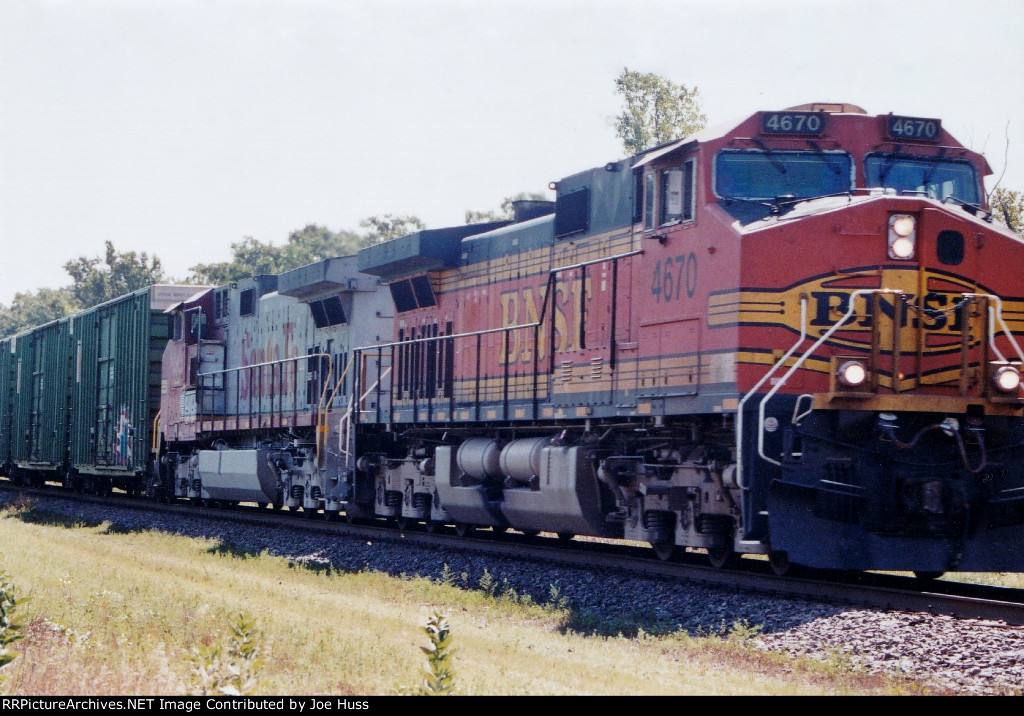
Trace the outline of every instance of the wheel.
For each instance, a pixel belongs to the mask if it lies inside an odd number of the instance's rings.
[[[269,503],[265,502],[260,502],[258,503],[257,503],[260,510],[266,510],[269,505]]]
[[[397,517],[396,520],[396,524],[399,530],[404,532],[409,530],[412,525],[412,520],[407,517]]]
[[[474,526],[466,523],[455,522],[455,529],[456,535],[460,537],[460,538],[470,536],[474,531]]]
[[[660,561],[670,561],[675,554],[676,550],[676,546],[674,543],[666,542],[653,542],[651,545],[657,557]]]
[[[443,523],[435,520],[428,520],[425,525],[426,532],[430,534],[434,534],[441,530]]]
[[[313,519],[317,516],[318,512],[318,508],[303,508],[303,516],[307,519]]]
[[[566,543],[570,541],[575,537],[575,533],[563,532],[557,533],[557,538],[560,543]]]
[[[768,556],[769,565],[773,573],[777,576],[784,576],[791,573],[792,569],[792,565],[786,552],[780,551],[771,551]]]
[[[921,581],[928,582],[936,580],[940,578],[945,574],[941,571],[926,571],[922,570],[920,571],[914,571],[914,574],[917,579]]]
[[[716,547],[708,548],[707,553],[709,564],[716,569],[721,569],[734,566],[737,556],[731,548],[722,546],[724,547]]]
[[[499,526],[493,526],[492,531],[496,534],[503,534],[510,528],[506,525],[501,525]]]
[[[531,539],[537,537],[539,534],[539,530],[524,530],[523,533],[525,537]]]

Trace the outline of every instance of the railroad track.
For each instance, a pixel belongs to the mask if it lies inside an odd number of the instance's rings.
[[[765,559],[741,558],[733,569],[718,569],[706,565],[704,554],[682,552],[669,561],[658,560],[649,546],[621,541],[580,538],[566,540],[553,535],[528,536],[511,530],[503,533],[482,529],[462,537],[446,527],[429,533],[419,524],[401,530],[381,519],[359,525],[308,517],[308,513],[279,511],[243,505],[228,509],[201,508],[182,502],[168,504],[116,494],[112,497],[98,497],[49,488],[27,488],[0,481],[0,492],[19,493],[37,500],[62,499],[132,510],[154,512],[347,537],[420,546],[427,549],[460,550],[512,559],[539,561],[591,570],[613,570],[628,574],[706,584],[740,591],[810,599],[859,607],[914,612],[1024,625],[1024,590],[945,580],[926,580],[886,573],[826,573],[818,571],[801,571],[782,577],[772,573]]]

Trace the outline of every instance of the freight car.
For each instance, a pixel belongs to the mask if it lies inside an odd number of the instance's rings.
[[[114,486],[133,494],[145,489],[150,469],[150,432],[158,410],[162,352],[167,340],[168,317],[164,310],[196,291],[196,286],[156,285],[115,299],[75,315],[0,340],[0,399],[4,407],[0,419],[0,461],[6,474],[17,482],[29,484],[57,481],[69,488],[108,493]]]
[[[476,527],[619,537],[649,542],[663,559],[683,548],[702,548],[718,566],[744,553],[766,554],[779,573],[795,563],[821,568],[912,570],[927,576],[951,570],[1020,570],[1024,565],[1024,434],[1020,336],[1024,331],[1024,242],[991,220],[982,181],[990,171],[984,158],[955,141],[938,119],[868,114],[849,104],[814,104],[751,116],[552,183],[558,197],[548,206],[533,204],[517,223],[468,235],[463,228],[417,233],[360,251],[358,269],[388,282],[396,312],[394,342],[357,349],[356,395],[388,395],[390,410],[358,410],[351,510],[427,524],[454,523],[461,535]]]

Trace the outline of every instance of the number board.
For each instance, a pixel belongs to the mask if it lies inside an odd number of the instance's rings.
[[[804,111],[786,111],[782,112],[761,112],[761,125],[762,133],[769,134],[784,134],[817,135],[824,131],[826,114],[822,112]]]
[[[889,137],[895,139],[934,141],[940,138],[941,123],[940,119],[934,119],[888,115],[887,129]]]

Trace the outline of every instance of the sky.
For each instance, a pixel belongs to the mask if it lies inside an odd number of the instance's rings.
[[[623,105],[613,82],[623,69],[651,72],[699,91],[701,105],[711,126],[762,111],[819,101],[856,103],[870,113],[936,117],[957,139],[986,156],[1001,186],[1024,191],[1024,4],[1017,0],[777,0],[40,0],[0,0],[0,304],[9,305],[16,293],[69,285],[63,264],[80,256],[102,257],[108,239],[119,250],[158,256],[168,277],[183,279],[196,264],[231,260],[231,244],[249,237],[278,245],[307,224],[359,232],[362,219],[385,214],[418,216],[431,228],[464,224],[466,210],[488,211],[518,192],[545,192],[552,181],[625,156],[613,124]]]

